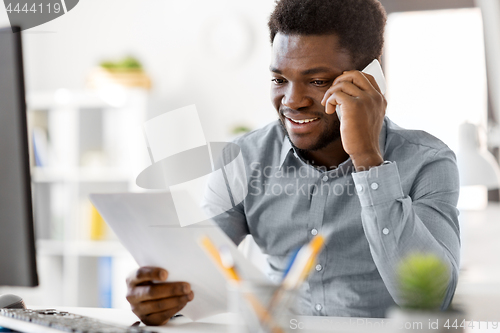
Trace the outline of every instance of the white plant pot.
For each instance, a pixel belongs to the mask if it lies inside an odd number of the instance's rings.
[[[391,307],[387,313],[387,317],[393,322],[394,332],[413,332],[426,333],[430,332],[435,333],[440,333],[451,332],[460,333],[465,331],[465,316],[463,312],[455,310],[443,311],[428,311],[404,309],[397,307]]]

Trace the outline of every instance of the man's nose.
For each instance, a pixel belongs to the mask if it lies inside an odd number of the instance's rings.
[[[282,99],[283,106],[287,107],[294,110],[298,110],[301,108],[307,107],[311,105],[312,101],[310,97],[308,97],[304,88],[297,85],[289,85],[289,86]]]

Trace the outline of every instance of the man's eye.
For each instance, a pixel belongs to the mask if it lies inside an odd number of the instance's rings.
[[[327,81],[325,80],[313,80],[312,83],[318,86],[323,86],[327,84]]]
[[[273,82],[278,85],[280,85],[286,82],[285,81],[284,79],[277,78],[273,78],[272,81]]]

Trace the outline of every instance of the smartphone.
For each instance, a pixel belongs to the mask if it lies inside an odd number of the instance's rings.
[[[377,83],[383,95],[384,93],[385,96],[386,88],[386,84],[384,75],[382,71],[381,65],[377,59],[374,59],[371,63],[362,70],[362,72],[372,75]],[[338,104],[336,107],[336,112],[340,121],[341,118],[341,112],[340,107]]]

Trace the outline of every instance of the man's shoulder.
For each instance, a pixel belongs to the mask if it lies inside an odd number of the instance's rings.
[[[448,146],[442,141],[436,137],[422,130],[412,130],[403,128],[398,125],[388,118],[386,116],[386,128],[387,128],[385,149],[386,153],[389,153],[393,150],[403,149],[408,150],[417,150],[421,152],[426,152],[435,153],[441,150],[450,150]]]

